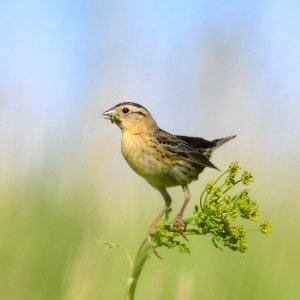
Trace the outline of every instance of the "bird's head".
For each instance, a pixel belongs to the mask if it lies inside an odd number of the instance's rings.
[[[148,110],[139,104],[131,102],[124,102],[118,104],[102,113],[101,116],[102,118],[109,119],[112,123],[116,123],[122,131],[128,131],[134,133],[140,133],[150,131],[158,127]]]

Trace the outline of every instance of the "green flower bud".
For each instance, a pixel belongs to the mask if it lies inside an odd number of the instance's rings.
[[[265,220],[264,222],[260,224],[260,230],[263,234],[268,235],[271,233],[272,229],[271,223],[270,220]]]
[[[248,185],[254,181],[253,175],[248,171],[244,171],[241,177],[241,179],[243,183],[243,184]]]

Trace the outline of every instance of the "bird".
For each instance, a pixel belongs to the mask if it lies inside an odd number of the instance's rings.
[[[160,128],[148,110],[140,104],[132,102],[122,102],[112,107],[101,114],[101,117],[109,120],[120,128],[122,133],[121,146],[122,155],[133,170],[142,177],[153,187],[160,192],[164,200],[165,205],[151,224],[148,231],[148,240],[151,244],[151,236],[155,230],[155,227],[160,220],[167,212],[171,206],[172,200],[166,188],[181,186],[184,194],[184,200],[181,207],[172,223],[172,227],[177,225],[181,233],[183,233],[185,226],[183,215],[185,209],[191,198],[191,196],[188,186],[191,182],[197,180],[200,173],[207,167],[219,170],[210,160],[213,151],[222,145],[236,137],[235,135],[216,139],[210,141],[203,138],[178,135],[174,135],[165,131]]]

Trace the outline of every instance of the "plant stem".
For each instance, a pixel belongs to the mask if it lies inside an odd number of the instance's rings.
[[[206,203],[207,199],[209,195],[207,192],[204,200],[204,203],[202,203],[202,199],[204,195],[205,191],[206,193],[206,189],[205,187],[201,195],[200,200],[200,206],[201,210],[202,210]],[[215,186],[218,181],[228,172],[226,171],[225,171],[214,181],[213,186]]]
[[[149,257],[149,252],[152,248],[150,244],[148,243],[147,239],[145,239],[140,246],[137,253],[132,267],[130,276],[127,280],[127,285],[125,297],[125,300],[133,300],[134,298],[135,291],[138,281],[140,275],[146,261]]]

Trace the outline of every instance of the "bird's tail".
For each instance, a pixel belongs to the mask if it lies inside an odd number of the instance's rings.
[[[230,136],[223,138],[213,140],[213,141],[211,142],[215,144],[214,150],[215,149],[226,143],[236,137],[236,135],[232,135],[234,136]]]

